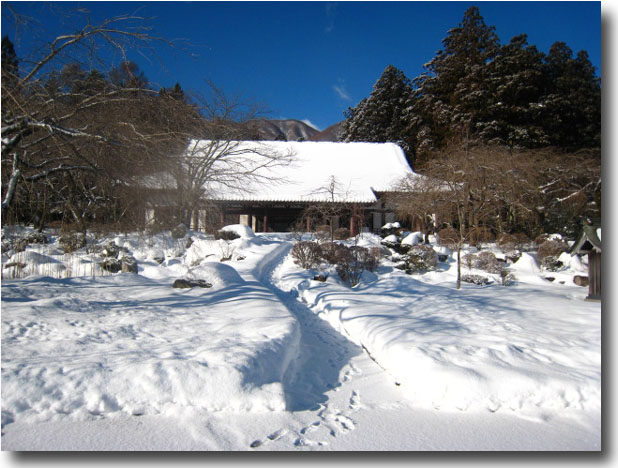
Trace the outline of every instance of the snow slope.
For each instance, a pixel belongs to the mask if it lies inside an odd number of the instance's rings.
[[[153,273],[156,269],[167,270],[163,265],[155,267],[144,261],[140,275],[122,274],[107,277],[58,279],[41,277],[17,281],[4,281],[2,285],[2,423],[70,420],[90,420],[120,412],[132,415],[175,415],[184,408],[200,408],[210,411],[282,411],[287,407],[281,378],[297,352],[298,325],[287,309],[273,299],[271,293],[259,283],[243,279],[233,267],[225,263],[205,262],[190,268],[191,276],[202,278],[212,284],[213,288],[171,289],[172,278],[185,275]],[[262,255],[277,245],[262,246]]]
[[[110,238],[138,259],[139,273],[77,278],[32,277],[2,282],[2,448],[8,450],[599,450],[601,442],[601,333],[600,304],[583,301],[586,291],[567,282],[581,266],[574,262],[551,283],[544,279],[533,256],[524,255],[515,266],[516,286],[467,286],[455,291],[453,257],[440,265],[440,271],[408,277],[386,260],[376,274],[365,274],[360,285],[350,289],[332,274],[325,283],[311,280],[315,271],[303,271],[291,262],[289,237],[278,234],[253,236],[248,232],[230,243],[190,232],[192,242],[163,235],[145,238],[121,235]],[[174,278],[207,280],[213,288],[171,289]],[[31,249],[53,259],[55,247]],[[370,246],[378,241],[367,235],[359,244]],[[218,261],[229,253],[232,261]]]
[[[365,282],[353,289],[343,285],[333,275],[324,283],[311,280],[313,272],[301,272],[289,257],[278,272],[278,283],[282,289],[295,290],[308,306],[351,340],[360,345],[401,384],[411,400],[420,407],[452,411],[506,411],[523,417],[544,420],[558,414],[585,412],[601,413],[601,326],[600,305],[584,301],[587,291],[575,285],[552,284],[544,280],[530,256],[524,253],[513,269],[518,277],[518,285],[506,287],[496,284],[484,288],[464,283],[462,290],[454,289],[454,267],[443,265],[446,271],[413,277],[384,265],[378,275],[367,275]]]

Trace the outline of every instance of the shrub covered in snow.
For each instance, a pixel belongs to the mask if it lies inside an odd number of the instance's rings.
[[[438,256],[431,246],[427,245],[418,245],[412,247],[408,252],[401,257],[402,263],[396,266],[399,269],[404,270],[407,274],[420,273],[435,269],[437,265],[437,260]]]
[[[479,285],[486,285],[490,283],[490,282],[489,278],[479,275],[467,274],[465,274],[461,276],[461,281],[469,283]]]
[[[564,241],[563,236],[557,233],[551,234],[549,234],[544,233],[534,238],[534,243],[535,243],[540,246],[541,245],[545,242],[548,241]]]
[[[170,234],[173,238],[178,239],[184,238],[187,234],[188,232],[187,227],[183,224],[181,223],[172,229]]]
[[[352,287],[356,286],[360,281],[363,272],[366,268],[366,262],[368,255],[368,248],[355,246],[357,247],[345,248],[348,254],[341,255],[336,266],[336,271],[341,279]]]
[[[65,253],[70,253],[75,251],[85,246],[86,244],[86,240],[82,234],[76,233],[71,234],[67,234],[60,237],[58,241]]]
[[[476,263],[477,263],[478,259],[476,255],[472,253],[468,253],[462,256],[462,263],[470,270],[475,267]]]
[[[505,268],[500,271],[500,274],[501,282],[503,286],[507,286],[512,285],[515,281],[515,277],[513,273],[509,270]]]
[[[356,262],[366,270],[372,272],[376,270],[379,263],[380,255],[379,249],[373,248],[369,248],[358,246],[352,246],[349,250]]]
[[[15,237],[8,237],[5,241],[3,238],[2,248],[3,252],[7,251],[12,250],[16,252],[23,252],[29,245],[34,244],[47,244],[48,242],[47,236],[43,233],[34,231],[36,232],[30,232],[24,235]]]
[[[340,244],[333,242],[327,242],[320,245],[320,257],[327,262],[332,265],[334,265],[338,263],[347,256],[349,256],[348,249],[344,246]]]
[[[241,236],[235,232],[230,230],[220,230],[216,232],[214,236],[216,240],[220,240],[231,241],[237,239],[239,239]]]
[[[494,273],[499,274],[502,270],[502,266],[501,264],[493,253],[488,251],[482,251],[476,256],[476,260],[475,267],[482,270],[486,271],[490,273]]]
[[[292,249],[291,254],[295,263],[305,269],[309,269],[315,266],[319,261],[321,253],[320,245],[316,242],[302,241],[295,244]]]
[[[568,250],[568,247],[566,243],[560,240],[547,240],[539,246],[538,253],[538,257],[541,262],[547,257],[558,257],[564,252]]]
[[[540,263],[543,268],[549,271],[558,271],[564,267],[564,263],[559,258],[562,253],[568,250],[567,244],[561,240],[547,240],[539,246],[538,253],[538,258]]]

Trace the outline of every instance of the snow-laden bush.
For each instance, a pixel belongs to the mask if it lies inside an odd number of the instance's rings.
[[[501,270],[500,274],[501,282],[503,286],[509,286],[513,284],[515,282],[516,278],[513,273],[509,270],[505,268]]]
[[[231,230],[220,230],[214,233],[215,240],[216,240],[233,241],[231,240],[239,239],[241,236],[237,233]]]
[[[479,275],[467,274],[465,274],[461,276],[461,281],[469,283],[479,285],[486,285],[490,283],[490,282],[489,278]]]
[[[462,263],[470,270],[475,267],[476,263],[477,263],[478,259],[476,255],[472,253],[468,253],[462,256]]]
[[[62,236],[58,239],[58,242],[64,251],[66,253],[70,253],[80,249],[86,245],[86,240],[82,234],[76,233],[71,234],[67,234]]]
[[[179,239],[183,238],[187,235],[188,231],[187,227],[182,223],[181,223],[171,230],[170,235],[175,239]]]
[[[344,246],[338,243],[332,242],[327,242],[320,245],[320,257],[328,263],[334,265],[345,259],[345,257],[349,255],[348,249]]]
[[[561,240],[546,240],[539,246],[538,253],[538,257],[541,262],[547,257],[558,257],[564,252],[568,250],[567,244]]]
[[[502,266],[501,264],[493,253],[488,251],[481,251],[477,256],[475,267],[476,268],[486,271],[490,273],[494,273],[498,274],[502,271]]]
[[[564,267],[564,263],[560,259],[561,254],[568,250],[567,244],[561,240],[547,240],[539,246],[538,253],[538,258],[541,265],[545,270],[552,271],[556,271],[560,270]]]
[[[353,257],[359,265],[365,270],[372,272],[376,270],[379,263],[380,255],[379,249],[373,248],[369,248],[358,246],[354,246],[349,248],[349,250]]]
[[[407,253],[401,256],[402,263],[398,264],[396,268],[403,270],[408,274],[421,273],[436,269],[438,256],[431,246],[427,245],[418,245],[412,247]]]
[[[321,249],[319,243],[307,241],[302,241],[295,244],[292,249],[291,254],[295,263],[305,269],[311,269],[320,261]]]
[[[347,283],[352,287],[356,286],[360,281],[363,272],[366,268],[366,263],[368,255],[368,248],[356,246],[348,249],[346,247],[347,254],[341,256],[336,266],[336,270],[341,280]]]
[[[47,236],[45,234],[38,232],[30,232],[25,235],[14,238],[10,237],[3,242],[3,252],[13,250],[16,252],[23,252],[29,245],[34,244],[47,244],[48,242]]]

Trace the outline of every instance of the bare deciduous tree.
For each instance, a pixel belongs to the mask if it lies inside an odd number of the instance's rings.
[[[549,213],[564,224],[572,224],[589,209],[592,204],[599,208],[601,179],[600,168],[600,159],[593,154],[562,154],[549,149],[538,150],[512,151],[504,148],[478,145],[466,141],[449,145],[445,151],[436,153],[424,166],[423,177],[410,177],[401,181],[392,199],[397,207],[400,216],[417,217],[426,221],[426,228],[436,227],[435,221],[453,227],[457,237],[451,240],[458,252],[458,266],[460,263],[461,248],[465,243],[482,241],[484,233],[491,232],[497,235],[525,228],[533,235],[548,225],[543,223]],[[458,267],[458,287],[460,287],[460,267]]]

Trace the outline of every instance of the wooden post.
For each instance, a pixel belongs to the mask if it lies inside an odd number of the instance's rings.
[[[350,236],[352,237],[356,236],[355,227],[355,217],[352,215],[350,219]]]
[[[223,209],[222,209],[220,213],[220,227],[226,226],[225,225],[225,213]]]
[[[592,250],[588,253],[589,273],[589,292],[588,299],[601,299],[601,254],[595,251],[596,250]]]
[[[267,232],[267,224],[268,218],[266,214],[263,217],[263,232]]]

